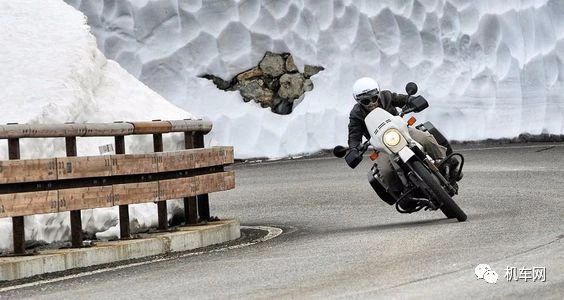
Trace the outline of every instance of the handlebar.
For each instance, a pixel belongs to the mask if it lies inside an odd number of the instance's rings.
[[[339,146],[334,147],[333,152],[334,156],[341,158],[345,156],[350,149],[349,147]],[[364,154],[367,150],[370,144],[370,142],[369,141],[365,141],[365,142],[354,148],[359,152],[359,153]]]
[[[368,140],[366,141],[359,146],[361,147],[357,147],[357,150],[363,154],[367,151],[367,150],[370,145],[370,141]]]

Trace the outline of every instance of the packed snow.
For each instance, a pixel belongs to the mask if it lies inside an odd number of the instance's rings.
[[[408,81],[415,81],[432,106],[418,118],[432,121],[451,139],[462,140],[513,137],[523,132],[564,134],[564,0],[498,1],[425,0],[387,1],[289,1],[234,0],[216,1],[94,1],[66,0],[86,14],[100,49],[147,85],[172,102],[192,112],[207,116],[215,123],[207,144],[234,144],[237,157],[281,157],[331,148],[346,141],[348,113],[353,104],[351,88],[355,79],[364,76],[375,77],[383,88],[401,92]],[[325,66],[326,70],[313,77],[315,87],[290,116],[280,116],[258,106],[244,103],[237,92],[222,92],[198,75],[206,73],[228,78],[256,64],[267,51],[292,53],[300,70],[306,64]]]
[[[0,93],[0,104],[2,108],[0,123],[16,122],[21,123],[108,122],[123,120],[184,119],[193,115],[172,104],[140,82],[112,60],[107,60],[97,48],[95,38],[90,32],[83,14],[60,0],[20,0],[0,2],[0,81],[2,85]],[[69,213],[30,216],[25,218],[26,240],[50,242],[68,240],[70,233]],[[107,237],[115,236],[118,229],[118,213],[116,208],[82,210],[83,229],[90,234],[98,233]],[[64,138],[54,139],[21,139],[21,159],[65,156]],[[157,226],[156,205],[152,203],[130,206],[131,222],[134,231]],[[78,138],[78,155],[98,155],[98,146],[113,143],[113,138]],[[152,152],[152,140],[148,137],[126,137],[126,149],[128,153]],[[0,221],[0,250],[12,248],[12,232],[11,219],[3,217]],[[177,149],[180,136],[175,140],[165,139],[165,149]],[[7,141],[0,145],[1,159],[7,159]],[[170,214],[179,209],[179,203],[169,200]]]

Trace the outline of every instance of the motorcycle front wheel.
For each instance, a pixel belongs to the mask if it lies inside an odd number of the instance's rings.
[[[456,218],[460,222],[464,222],[467,218],[467,216],[442,187],[436,177],[432,175],[430,171],[419,161],[413,161],[412,164],[413,169],[419,176],[423,181],[431,190],[433,194],[437,197],[439,202],[443,204],[440,208],[447,218]]]

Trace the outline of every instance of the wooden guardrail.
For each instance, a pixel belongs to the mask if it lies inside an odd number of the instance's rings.
[[[64,212],[69,211],[71,219],[71,242],[73,247],[82,247],[81,209],[119,206],[121,239],[130,239],[128,204],[156,202],[160,230],[168,229],[166,200],[184,198],[186,224],[197,224],[199,220],[210,219],[208,193],[232,189],[235,184],[233,171],[225,171],[223,167],[234,162],[233,147],[215,147],[204,149],[204,137],[212,128],[211,122],[199,120],[178,120],[166,121],[156,120],[149,122],[129,122],[76,124],[72,123],[47,125],[17,124],[0,125],[0,139],[8,139],[9,161],[0,161],[0,218],[12,216],[14,249],[15,254],[25,254],[24,215]],[[67,157],[20,160],[19,138],[52,138],[65,137]],[[115,155],[87,156],[77,157],[76,137],[115,136]],[[125,154],[125,135],[152,134],[154,153],[144,154]],[[163,152],[162,133],[184,132],[185,150]]]

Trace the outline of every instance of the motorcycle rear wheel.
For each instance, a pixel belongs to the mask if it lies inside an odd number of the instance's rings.
[[[443,205],[440,208],[447,218],[456,218],[460,222],[466,222],[467,216],[462,210],[442,187],[439,182],[423,164],[419,161],[415,161],[411,164],[414,170],[428,187],[430,188],[433,193]]]

